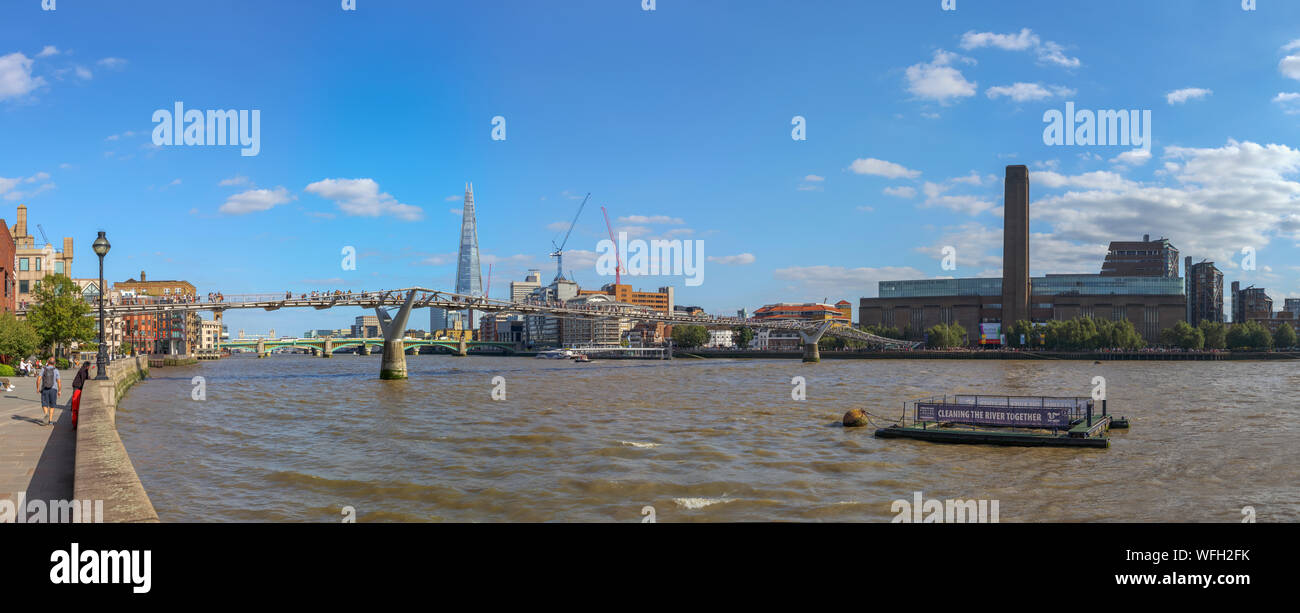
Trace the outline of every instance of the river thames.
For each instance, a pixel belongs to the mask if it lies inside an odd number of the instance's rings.
[[[264,359],[238,356],[191,366],[155,369],[152,378],[133,387],[119,405],[116,424],[135,467],[162,521],[340,522],[344,506],[354,508],[357,521],[463,521],[508,522],[642,521],[642,507],[653,507],[657,521],[891,521],[890,501],[914,497],[999,500],[1001,522],[1239,522],[1249,505],[1260,522],[1300,520],[1300,370],[1294,362],[1127,362],[972,360],[829,360],[810,366],[794,360],[555,361],[521,357],[409,355],[410,380],[380,381],[378,356],[337,355],[330,359],[284,354]],[[905,400],[946,393],[1088,396],[1094,375],[1105,376],[1111,413],[1129,416],[1133,428],[1113,431],[1110,449],[1006,448],[876,439],[871,428],[843,429],[837,422],[850,407],[898,416]],[[791,400],[793,376],[806,377],[806,401]],[[194,376],[203,376],[206,399],[194,400]],[[496,376],[503,377],[506,399],[493,400]]]

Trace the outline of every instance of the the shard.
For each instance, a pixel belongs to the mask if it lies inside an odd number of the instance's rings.
[[[476,221],[472,183],[467,183],[465,191],[455,290],[459,294],[475,296],[482,296],[483,292],[481,274]],[[471,329],[476,328],[472,311],[465,311],[463,315],[463,329]]]

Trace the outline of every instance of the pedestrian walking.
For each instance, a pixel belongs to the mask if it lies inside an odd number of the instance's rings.
[[[57,409],[57,399],[61,392],[61,377],[55,365],[55,359],[50,356],[38,379],[37,385],[41,400],[42,408],[45,415],[45,425],[52,425],[55,407]]]
[[[72,418],[72,426],[74,430],[77,428],[79,407],[83,387],[89,376],[90,361],[84,361],[74,378],[73,387],[74,391],[70,401],[71,414]]]

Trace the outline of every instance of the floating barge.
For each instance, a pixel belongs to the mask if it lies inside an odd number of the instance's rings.
[[[1108,414],[1105,400],[1101,401],[1100,416],[1094,413],[1094,401],[1090,398],[1068,397],[977,395],[955,395],[916,400],[905,404],[903,418],[895,425],[877,429],[874,434],[881,438],[905,438],[939,443],[984,444],[1007,446],[1105,448],[1109,446],[1108,430],[1112,428],[1128,428],[1128,421]]]

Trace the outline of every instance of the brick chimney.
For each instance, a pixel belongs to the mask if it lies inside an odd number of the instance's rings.
[[[139,281],[142,283],[146,281],[146,278],[145,271],[142,270],[140,273],[140,277]]]

